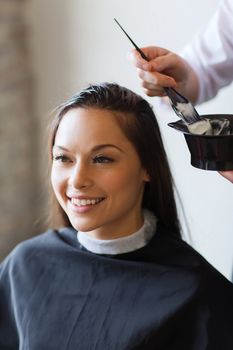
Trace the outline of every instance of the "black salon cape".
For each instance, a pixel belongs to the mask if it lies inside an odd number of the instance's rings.
[[[66,228],[58,232],[50,231],[20,244],[1,265],[0,276],[0,350],[20,349],[21,350],[129,350],[133,349],[156,350],[233,350],[233,285],[211,266],[202,257],[183,241],[169,234],[160,225],[151,241],[145,247],[133,252],[112,256],[97,255],[89,252],[79,245],[75,230]]]

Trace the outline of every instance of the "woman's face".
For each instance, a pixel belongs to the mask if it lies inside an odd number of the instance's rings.
[[[58,128],[53,149],[53,162],[51,176],[52,185],[58,201],[75,229],[86,232],[96,238],[103,239],[111,239],[131,234],[140,228],[142,224],[142,213],[141,206],[145,182],[150,180],[147,173],[142,167],[140,160],[134,147],[126,137],[116,122],[113,112],[107,110],[90,108],[77,108],[68,111],[62,119]]]

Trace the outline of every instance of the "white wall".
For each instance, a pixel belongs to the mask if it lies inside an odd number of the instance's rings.
[[[52,108],[75,91],[89,83],[104,81],[112,81],[125,85],[137,92],[143,94],[136,76],[135,70],[126,58],[127,53],[132,46],[116,25],[112,18],[116,17],[138,44],[140,46],[155,44],[178,51],[193,37],[194,33],[203,28],[218,4],[218,0],[172,0],[117,0],[31,0],[28,4],[28,18],[32,31],[31,40],[34,59],[34,68],[37,75],[37,93],[38,113],[43,124],[43,116]],[[233,261],[233,217],[232,213],[233,203],[233,186],[215,172],[202,171],[190,166],[189,161],[189,154],[182,135],[169,128],[166,123],[177,119],[172,110],[162,108],[157,102],[157,98],[148,98],[150,103],[154,104],[175,179],[185,210],[192,237],[192,243],[212,264],[229,278],[231,277]],[[214,100],[198,108],[199,113],[233,113],[232,87],[221,92]]]

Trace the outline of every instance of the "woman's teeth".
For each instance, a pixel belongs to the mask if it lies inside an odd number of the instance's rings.
[[[94,205],[98,203],[104,199],[104,198],[88,199],[81,199],[71,198],[71,203],[78,206],[81,206]]]

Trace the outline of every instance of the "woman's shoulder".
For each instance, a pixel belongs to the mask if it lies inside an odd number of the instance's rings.
[[[2,270],[6,266],[18,264],[25,264],[29,261],[35,256],[52,256],[55,252],[64,251],[66,247],[71,245],[72,241],[76,242],[75,241],[75,234],[73,229],[65,227],[58,230],[50,229],[45,232],[21,242],[17,245],[5,259],[1,265]]]
[[[233,294],[233,284],[220,272],[203,256],[193,247],[187,242],[183,239],[173,234],[163,227],[158,230],[157,241],[159,243],[161,258],[169,264],[173,266],[177,266],[181,268],[188,269],[193,272],[199,275],[199,276],[203,282],[203,285],[208,285],[213,287],[226,285]]]
[[[204,257],[199,253],[188,243],[184,239],[181,235],[175,233],[170,229],[166,227],[163,223],[159,222],[152,243],[151,247],[151,251],[156,251],[155,257],[157,257],[165,262],[174,266],[198,266],[205,261]]]

